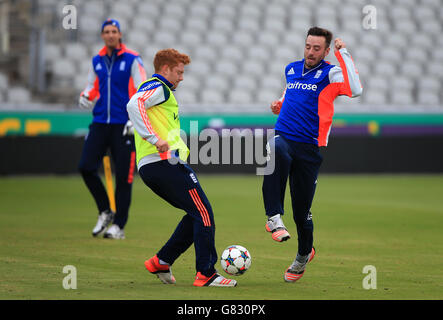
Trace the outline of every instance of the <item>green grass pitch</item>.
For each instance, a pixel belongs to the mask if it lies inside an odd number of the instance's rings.
[[[164,285],[144,268],[143,262],[154,254],[168,238],[181,218],[182,212],[172,207],[152,193],[137,176],[134,183],[132,203],[125,240],[111,240],[91,237],[91,231],[96,222],[96,210],[93,200],[79,176],[0,177],[0,299],[145,299],[149,300],[226,299],[231,300],[370,299],[386,300],[395,299],[443,299],[443,175],[325,175],[320,175],[313,207],[314,239],[317,255],[307,268],[304,277],[296,283],[284,283],[282,274],[296,255],[297,245],[295,224],[292,219],[289,194],[287,194],[285,223],[293,238],[283,243],[274,242],[264,228],[265,219],[261,195],[261,176],[233,176],[199,175],[199,179],[214,209],[216,225],[216,245],[219,256],[227,245],[240,244],[249,249],[253,259],[251,269],[245,274],[236,278],[239,285],[235,288],[196,288],[192,286],[195,273],[193,246],[177,260],[172,269],[177,280],[177,285]],[[77,273],[77,289],[63,289],[63,268],[67,265],[75,266]],[[363,280],[367,275],[362,272],[365,265],[376,267],[376,289],[363,289]],[[224,273],[217,262],[219,272]]]

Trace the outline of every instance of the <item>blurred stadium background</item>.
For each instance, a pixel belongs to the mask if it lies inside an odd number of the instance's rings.
[[[218,127],[272,127],[275,120],[268,107],[271,101],[280,96],[284,87],[283,71],[286,64],[302,57],[306,31],[311,26],[316,25],[328,28],[345,41],[359,70],[364,91],[358,99],[338,98],[335,103],[336,115],[330,141],[336,136],[423,136],[430,137],[443,136],[443,25],[443,8],[441,0],[322,0],[312,1],[290,0],[181,0],[164,1],[112,0],[69,1],[47,0],[1,0],[0,5],[1,54],[0,60],[0,136],[83,135],[90,120],[90,112],[79,110],[77,103],[79,93],[84,89],[91,57],[103,46],[99,30],[103,20],[110,17],[120,20],[124,41],[130,48],[139,52],[144,62],[148,75],[153,73],[152,60],[155,53],[162,48],[173,47],[190,54],[192,62],[177,93],[178,100],[181,104],[182,124],[186,129],[188,119],[199,119],[203,127],[214,125]],[[362,22],[365,15],[362,8],[371,4],[376,10],[376,29],[364,29]],[[67,4],[76,8],[77,29],[64,29],[62,23],[68,12],[63,10]],[[328,58],[332,64],[339,64],[331,53]],[[443,169],[438,165],[433,171]]]

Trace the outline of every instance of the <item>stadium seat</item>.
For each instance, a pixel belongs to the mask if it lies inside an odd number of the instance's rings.
[[[411,11],[408,7],[402,6],[394,6],[390,9],[389,14],[390,12],[390,18],[395,21],[400,20],[411,20]]]
[[[409,43],[407,38],[406,35],[396,32],[394,33],[387,33],[384,35],[385,43],[389,45],[392,48],[396,48],[401,50],[405,48]]]
[[[138,2],[137,9],[138,14],[146,19],[149,19],[154,17],[158,17],[160,14],[161,9],[160,5],[156,2],[155,1],[151,1],[147,2],[141,1],[142,2]]]
[[[441,61],[432,61],[427,64],[427,70],[429,75],[438,77],[441,79],[443,79],[443,66],[441,63]]]
[[[441,20],[440,22],[436,20],[428,21],[430,20],[424,20],[421,24],[421,28],[422,32],[435,35],[437,36],[441,34],[442,29]]]
[[[14,87],[10,87],[7,92],[7,101],[11,103],[27,103],[31,101],[31,96],[30,92],[26,88],[18,86]]]
[[[266,8],[265,15],[266,17],[270,17],[272,19],[279,20],[283,20],[286,18],[287,14],[285,7],[282,4],[277,2],[272,5],[267,6]]]
[[[363,46],[361,46],[353,50],[352,54],[355,60],[358,61],[362,61],[368,63],[375,61],[376,53],[374,50],[367,48]]]
[[[153,20],[143,16],[142,15],[141,13],[137,13],[135,17],[132,22],[132,28],[131,33],[136,31],[152,33],[152,31],[156,29],[155,20]]]
[[[266,48],[270,48],[268,49],[274,48],[280,44],[280,40],[279,35],[280,34],[266,30],[264,31],[259,33],[257,36],[258,43]]]
[[[365,36],[360,37],[360,45],[368,50],[372,50],[376,49],[378,51],[382,46],[382,41],[381,37],[371,32],[364,35]],[[360,22],[359,27],[362,26]]]
[[[266,89],[261,89],[255,97],[255,98],[254,102],[261,104],[265,106],[262,111],[265,112],[271,112],[269,107],[273,101],[274,101],[280,98],[281,95],[282,94],[274,90]]]
[[[404,90],[398,90],[396,91],[392,91],[390,94],[390,101],[395,105],[404,106],[411,105],[415,102],[410,91]]]
[[[263,63],[267,63],[271,56],[270,52],[267,48],[260,45],[255,44],[246,49],[248,59],[257,60],[259,60],[263,62]]]
[[[285,60],[273,60],[267,64],[267,73],[271,76],[280,76],[284,75],[285,68],[290,62],[294,61],[293,59],[289,58]]]
[[[251,92],[241,89],[234,88],[228,92],[228,98],[227,102],[235,104],[251,104],[253,100]]]
[[[164,48],[172,48],[177,44],[176,37],[175,33],[170,31],[158,31],[154,33],[154,37],[153,39],[154,43],[163,47]],[[143,42],[141,43],[145,43],[147,42]]]
[[[286,29],[286,25],[284,21],[282,20],[276,20],[272,18],[268,18],[268,16],[262,25],[262,28],[264,28],[264,30],[269,31],[275,33],[281,32],[282,34]]]
[[[259,21],[260,20],[248,17],[244,17],[240,16],[238,19],[238,31],[247,31],[253,33],[260,29]]]
[[[405,35],[409,35],[414,33],[417,32],[417,25],[413,22],[415,21],[407,19],[405,20],[400,19],[398,20],[392,20],[394,25],[394,30],[395,28],[396,32],[404,33]]]
[[[390,80],[390,84],[393,90],[398,90],[409,91],[409,92],[414,89],[414,84],[413,80],[408,77],[401,77],[397,76]]]
[[[255,78],[248,75],[240,75],[234,78],[234,82],[232,87],[240,89],[247,90],[254,93],[257,87],[257,82]]]
[[[374,89],[386,91],[389,85],[389,83],[388,78],[380,76],[371,76],[373,77],[368,77],[366,81],[368,85],[371,89]]]
[[[341,21],[342,25],[342,28],[345,30],[360,30],[362,25],[362,21],[361,18],[348,18],[350,19],[345,19]]]
[[[216,18],[212,20],[211,25],[211,30],[221,32],[228,33],[233,31],[234,29],[234,24],[228,19],[222,17],[220,18]]]
[[[183,4],[179,2],[170,2],[172,3],[168,3],[168,5],[164,6],[163,12],[166,17],[173,17],[173,19],[177,20],[181,20],[185,17],[186,13],[186,9],[185,4]]]
[[[416,6],[413,11],[412,13],[416,21],[431,20],[435,19],[436,17],[435,13],[432,7],[426,6]]]
[[[154,33],[161,31],[175,33],[179,33],[183,28],[182,24],[179,19],[168,17],[163,18],[165,19],[160,19],[158,23],[159,27],[158,29],[158,27],[154,29],[155,31]]]
[[[126,35],[124,40],[128,46],[128,47],[132,47],[136,46],[138,47],[142,45],[142,44],[149,43],[151,40],[149,35],[151,34],[151,33],[147,31],[137,30],[133,30],[133,31]]]
[[[358,61],[356,61],[356,65],[357,71],[358,71],[360,76],[360,80],[363,81],[365,80],[367,76],[371,74],[371,70],[372,70],[371,64],[366,63]]]
[[[273,58],[277,60],[291,61],[297,53],[295,52],[294,52],[293,48],[292,48],[288,46],[279,46],[273,50]]]
[[[84,79],[86,79],[88,72],[92,66],[92,64],[91,59],[85,59],[81,61],[79,61],[78,65],[79,71],[78,69],[78,74],[83,76]]]
[[[197,46],[201,45],[202,42],[203,44],[203,39],[202,35],[194,32],[192,32],[185,31],[181,33],[179,37],[180,37],[181,43],[185,43],[190,46]]]
[[[301,34],[305,36],[307,31],[312,25],[312,20],[310,17],[306,16],[299,17],[301,18],[294,17],[290,20],[289,25],[289,30],[290,30],[297,33],[297,34]]]
[[[341,16],[343,20],[350,19],[360,19],[362,13],[358,6],[346,5],[341,8],[340,7]]]
[[[242,4],[240,8],[239,13],[241,16],[246,17],[255,21],[259,20],[258,19],[262,14],[260,7],[253,3],[249,3],[245,2],[247,3]]]
[[[236,9],[234,6],[230,6],[228,3],[224,2],[219,5],[216,6],[214,10],[214,19],[218,18],[223,19],[227,21],[232,21],[233,17],[237,14]]]
[[[423,78],[420,78],[417,82],[417,84],[419,92],[424,91],[440,92],[440,90],[442,86],[438,77],[427,77]]]
[[[4,73],[0,71],[0,89],[6,89],[8,86],[8,79],[6,73]]]
[[[203,90],[201,93],[201,102],[203,103],[214,104],[218,104],[226,102],[225,99],[225,95],[218,90],[214,89],[210,89],[212,90]]]
[[[223,92],[227,91],[232,85],[227,77],[220,75],[222,74],[216,74],[218,75],[213,75],[208,77],[203,81],[204,85],[204,89],[215,89],[220,91]]]
[[[238,75],[238,70],[237,65],[233,62],[229,60],[219,60],[215,65],[215,73],[217,74],[229,76],[235,76],[237,73]]]
[[[265,73],[265,66],[262,61],[258,60],[247,60],[241,64],[240,67],[241,71],[240,69],[241,74],[248,75],[254,77],[263,77]]]
[[[241,48],[236,46],[228,46],[221,49],[220,57],[221,57],[227,60],[238,61],[239,61],[243,60],[244,56],[243,52]]]
[[[87,74],[81,73],[80,75],[80,73],[74,76],[74,78],[73,83],[74,87],[78,92],[79,93],[85,89],[87,85]]]
[[[426,50],[419,47],[412,47],[407,50],[405,56],[408,59],[412,61],[424,63],[428,58],[428,56]]]
[[[418,101],[416,101],[420,104],[427,105],[433,105],[435,106],[440,104],[440,100],[439,98],[438,91],[419,91],[418,94]]]
[[[93,43],[100,40],[101,42],[100,35],[100,27],[103,21],[99,18],[95,16],[90,16],[87,14],[78,17],[79,31],[80,32],[82,41],[83,41],[88,44]]]
[[[65,48],[65,57],[72,60],[77,61],[81,61],[88,58],[88,53],[87,49],[84,44],[80,43],[68,43]]]
[[[60,45],[49,43],[51,44],[47,44],[44,48],[44,54],[47,64],[50,64],[54,62],[52,61],[58,60],[62,55],[62,48]]]
[[[276,93],[279,98],[283,93],[286,84],[285,82],[285,78],[283,72],[279,75],[276,74],[261,78],[258,82],[259,82],[258,86],[259,90],[271,90]]]
[[[212,63],[216,61],[218,56],[218,53],[216,49],[210,46],[202,45],[204,46],[199,46],[195,48],[194,49],[193,55],[191,56],[191,60],[201,60],[208,61],[208,63]]]
[[[198,102],[197,95],[194,91],[186,90],[179,90],[174,94],[181,108],[182,103],[183,104],[194,104]],[[185,110],[180,110],[183,111],[187,111]]]
[[[387,102],[387,96],[385,91],[382,91],[377,89],[369,88],[370,89],[365,90],[363,98],[366,103],[371,104],[386,104]]]
[[[56,76],[61,77],[71,76],[75,74],[76,70],[76,68],[72,60],[68,59],[61,59],[53,62],[53,71]]]
[[[441,46],[436,48],[431,52],[432,60],[437,61],[443,61],[443,46]]]
[[[306,39],[306,35],[305,33],[295,32],[291,32],[289,33],[285,33],[282,38],[281,42],[282,44],[290,47],[294,50],[297,48],[304,48],[305,41]]]
[[[220,48],[227,45],[228,41],[228,36],[226,33],[222,32],[215,31],[211,33],[208,33],[206,36],[206,41],[208,45],[212,45],[218,48]]]
[[[382,50],[379,51],[379,59],[383,61],[387,61],[389,62],[396,63],[402,60],[402,55],[400,51],[400,50],[391,47],[387,47]]]
[[[130,20],[128,19],[132,18],[134,12],[133,11],[132,6],[125,4],[127,3],[121,2],[115,2],[112,7],[111,14],[110,12],[110,17],[116,17],[123,18],[126,20]]]
[[[208,23],[206,19],[199,19],[193,18],[195,19],[190,19],[186,21],[185,27],[187,31],[191,31],[203,33],[207,32],[208,28]],[[177,30],[174,31],[178,32],[179,31],[181,27],[179,23],[178,26]]]
[[[232,44],[239,47],[246,48],[253,44],[254,44],[255,41],[252,34],[250,32],[246,31],[237,31],[239,32],[235,32],[232,36]]]
[[[211,71],[211,66],[202,60],[195,60],[197,61],[193,61],[189,66],[189,74],[192,74],[198,77],[200,76],[205,77],[209,75]]]
[[[389,62],[384,62],[384,61],[375,64],[375,72],[379,75],[387,77],[391,77],[395,75],[396,73],[396,67],[393,63]]]
[[[211,13],[211,10],[210,5],[204,2],[198,2],[196,3],[195,3],[189,8],[188,13],[193,19],[198,18],[209,18]]]
[[[180,84],[180,88],[183,90],[197,91],[202,87],[202,83],[204,78],[198,76],[198,75],[185,72],[184,79]]]

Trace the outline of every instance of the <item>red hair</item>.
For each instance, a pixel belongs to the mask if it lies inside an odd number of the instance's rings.
[[[175,49],[169,48],[168,49],[164,49],[157,52],[154,58],[154,63],[153,61],[155,71],[156,73],[160,71],[163,66],[166,65],[170,68],[176,67],[179,63],[183,63],[185,65],[189,64],[191,61],[190,57],[188,55],[181,53]]]

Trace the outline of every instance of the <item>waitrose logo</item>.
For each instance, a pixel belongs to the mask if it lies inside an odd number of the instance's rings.
[[[295,81],[297,82],[289,82],[287,85],[287,89],[294,89],[309,90],[316,91],[318,87],[317,86],[316,84],[308,84]]]

